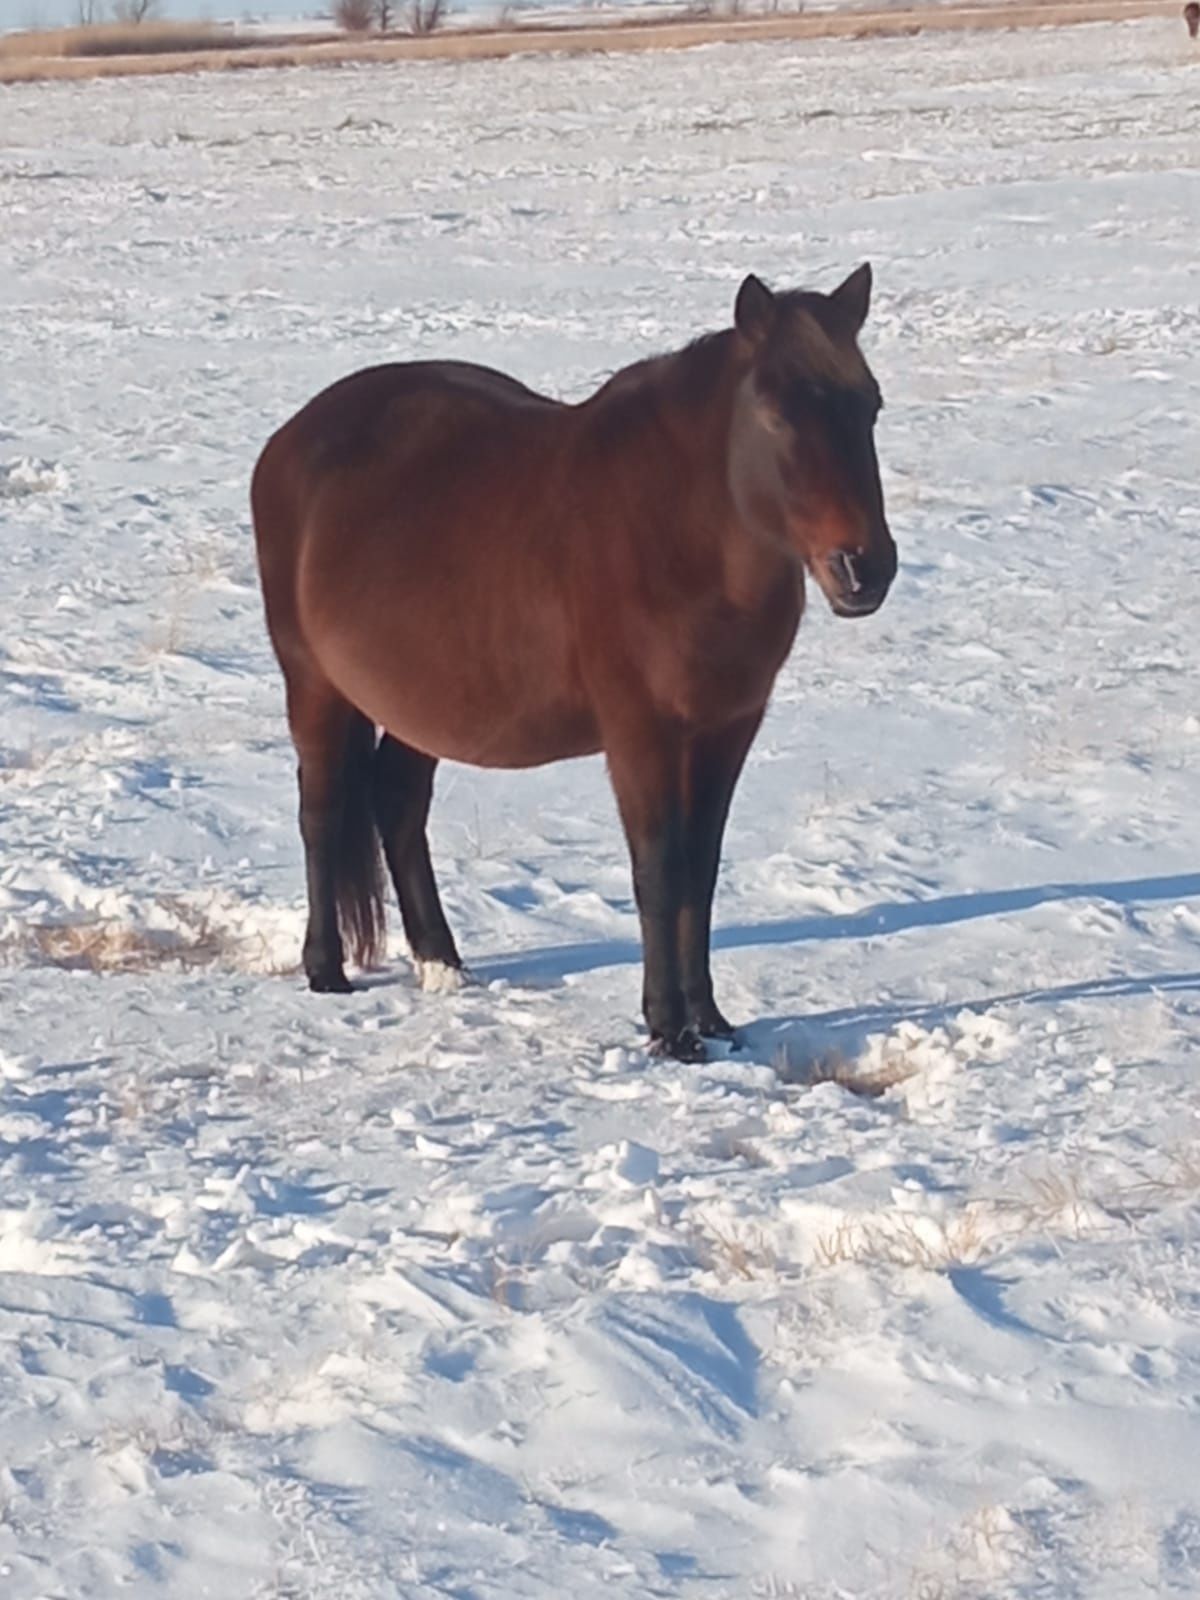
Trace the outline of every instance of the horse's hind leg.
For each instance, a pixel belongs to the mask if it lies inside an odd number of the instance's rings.
[[[300,828],[304,847],[308,898],[308,920],[302,962],[312,991],[346,993],[352,988],[345,975],[342,929],[348,931],[356,958],[365,966],[374,957],[382,929],[382,908],[379,890],[378,854],[368,788],[376,732],[370,722],[316,674],[293,670],[287,677],[288,718],[299,762]]]
[[[437,761],[385,734],[375,754],[372,781],[375,818],[400,906],[406,937],[424,987],[447,987],[446,978],[461,971],[461,961],[441,905],[429,853],[426,828]]]

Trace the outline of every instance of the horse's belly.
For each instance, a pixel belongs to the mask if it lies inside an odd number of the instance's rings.
[[[347,698],[395,739],[435,757],[483,767],[514,768],[529,767],[593,753],[600,748],[600,736],[590,707],[564,674],[557,676],[549,668],[541,682],[519,679],[501,665],[455,660],[440,664],[434,659],[372,658],[359,664],[351,651],[343,659],[331,661],[333,681]]]
[[[544,705],[517,713],[501,706],[493,716],[455,715],[426,715],[421,705],[401,696],[392,696],[379,715],[364,707],[390,735],[437,758],[481,767],[526,768],[595,753],[602,747],[593,717],[585,708],[565,705]]]
[[[392,533],[367,570],[332,536],[314,537],[302,565],[298,605],[302,630],[323,672],[346,699],[398,740],[437,758],[490,767],[529,767],[599,750],[599,734],[576,668],[571,626],[563,599],[527,545],[492,543],[479,530],[448,519]]]

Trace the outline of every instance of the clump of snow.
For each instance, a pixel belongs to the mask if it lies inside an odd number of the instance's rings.
[[[17,498],[31,495],[61,493],[69,488],[70,480],[65,468],[60,464],[29,457],[23,457],[9,462],[0,462],[0,498]]]

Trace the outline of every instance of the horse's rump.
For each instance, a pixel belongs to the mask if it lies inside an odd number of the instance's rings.
[[[349,701],[396,737],[431,754],[486,765],[521,766],[595,750],[598,739],[580,689],[571,627],[569,521],[556,500],[568,409],[501,374],[459,363],[418,363],[369,369],[323,391],[270,441],[256,473],[256,521],[271,625]],[[269,499],[275,515],[259,509]]]

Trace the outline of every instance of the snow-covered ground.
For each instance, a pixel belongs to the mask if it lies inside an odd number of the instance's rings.
[[[562,1595],[909,1600],[964,1596],[1129,1597],[1200,1593],[1200,512],[1196,419],[1200,409],[1200,58],[1176,20],[1035,34],[8,88],[0,134],[0,1582],[4,1597],[561,1600]],[[877,267],[867,346],[888,398],[879,440],[903,570],[877,619],[838,623],[815,601],[736,800],[718,902],[718,994],[746,1030],[742,1053],[698,1068],[647,1060],[640,1044],[638,948],[624,850],[599,761],[513,776],[444,769],[432,832],[449,912],[479,982],[456,997],[419,994],[401,952],[353,998],[310,997],[295,971],[303,914],[291,753],[256,589],[245,489],[265,436],[325,381],[373,361],[431,354],[480,359],[574,397],[615,366],[726,321],[742,274],[829,287],[864,257]]]

